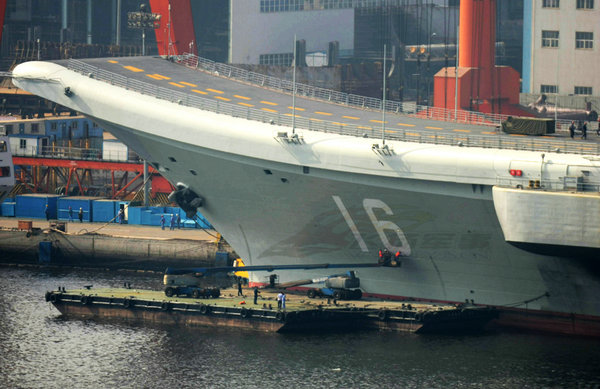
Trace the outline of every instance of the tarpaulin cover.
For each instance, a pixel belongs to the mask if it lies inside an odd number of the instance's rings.
[[[537,118],[533,118],[515,117],[509,116],[507,120],[502,122],[502,131],[509,134],[540,135],[551,134],[555,132],[555,122],[553,119]]]

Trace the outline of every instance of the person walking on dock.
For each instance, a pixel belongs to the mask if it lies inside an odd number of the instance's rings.
[[[165,228],[165,219],[164,215],[161,215],[160,223],[161,225],[161,229],[164,230]]]
[[[284,311],[286,308],[286,295],[285,293],[281,293],[282,297],[281,298],[281,307]]]
[[[175,228],[175,220],[176,222],[175,214],[171,214],[170,225],[170,230],[174,230]]]
[[[69,206],[68,211],[69,218],[69,222],[73,222],[73,210],[71,206]]]
[[[282,305],[282,300],[283,294],[281,291],[277,296],[277,305],[278,309],[281,309]]]
[[[253,294],[254,292],[254,305],[257,305],[257,300],[258,296],[260,293],[258,289],[259,288],[255,286],[254,289]]]
[[[582,130],[582,139],[587,139],[587,121],[583,123]]]
[[[573,138],[574,138],[575,131],[576,129],[575,122],[573,121],[571,121],[571,124],[568,129],[569,129],[570,137]]]
[[[83,220],[83,210],[81,206],[78,213],[78,217],[81,224]]]

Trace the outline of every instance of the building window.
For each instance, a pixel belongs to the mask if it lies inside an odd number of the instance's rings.
[[[6,135],[14,134],[13,133],[13,126],[12,124],[8,125],[9,124],[5,125]]]
[[[594,0],[577,0],[576,8],[579,9],[594,9]]]
[[[304,0],[260,0],[260,12],[263,13],[282,12],[295,11],[299,11],[304,9]]]
[[[37,123],[32,123],[31,126],[31,133],[39,133],[39,124]]]
[[[51,125],[50,126],[51,130],[56,130],[57,128],[57,123],[55,122],[51,122]]]
[[[559,31],[543,30],[542,33],[542,47],[558,47],[559,45]]]
[[[592,95],[592,87],[588,86],[575,86],[574,89],[574,94],[577,95]]]
[[[576,46],[575,44],[576,49],[592,49],[593,47],[593,32],[576,32]]]
[[[560,6],[560,0],[543,0],[542,7],[545,8],[559,8]]]
[[[25,139],[20,139],[20,143],[19,145],[20,149],[26,149],[27,144]]]
[[[291,66],[293,58],[293,53],[282,53],[280,54],[261,54],[259,57],[259,64],[264,65],[287,66]]]
[[[558,89],[557,85],[541,85],[540,92],[543,93],[552,93],[554,94],[558,93]]]

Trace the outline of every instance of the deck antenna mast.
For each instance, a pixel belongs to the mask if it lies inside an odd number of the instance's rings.
[[[385,120],[386,120],[385,116],[386,98],[386,54],[387,56],[386,48],[387,50],[386,44],[384,44],[383,57],[383,85],[382,112],[382,145],[385,145]]]
[[[170,57],[172,49],[173,51],[173,55],[174,57],[175,53],[173,46],[173,43],[171,37],[171,28],[172,24],[171,13],[171,4],[169,0],[168,9],[169,16],[168,27],[168,52],[167,57]]]
[[[295,105],[296,83],[296,49],[297,45],[296,38],[296,34],[294,34],[293,60],[293,75],[292,96],[292,134],[295,134],[295,116],[296,118],[295,109]]]

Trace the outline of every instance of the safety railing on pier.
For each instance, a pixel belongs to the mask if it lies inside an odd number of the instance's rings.
[[[379,126],[364,126],[296,116],[295,120],[288,114],[274,113],[248,107],[244,107],[173,90],[118,75],[74,59],[70,59],[67,65],[69,69],[92,78],[120,87],[181,105],[235,117],[283,126],[292,127],[292,121],[300,136],[302,129],[375,139],[381,139],[383,128]],[[501,137],[493,135],[472,135],[411,129],[385,128],[385,139],[431,144],[523,150],[572,153],[577,154],[600,154],[600,144],[580,143],[566,140],[562,142],[536,137]],[[230,77],[288,93],[292,93],[292,82],[262,75],[220,63],[185,54],[178,59],[180,63],[221,76]],[[381,100],[368,97],[347,94],[301,84],[296,84],[296,94],[357,107],[381,110]],[[413,103],[392,102],[386,102],[387,111],[426,119],[442,113],[449,115],[437,108],[419,106]],[[457,115],[457,121],[495,126],[501,119],[500,115],[485,115],[473,112],[459,111]]]
[[[87,160],[97,161],[118,162],[141,163],[140,157],[134,158],[131,157],[128,152],[113,150],[105,150],[94,148],[85,148],[62,146],[32,146],[20,147],[17,143],[11,147],[12,156],[60,159]]]

